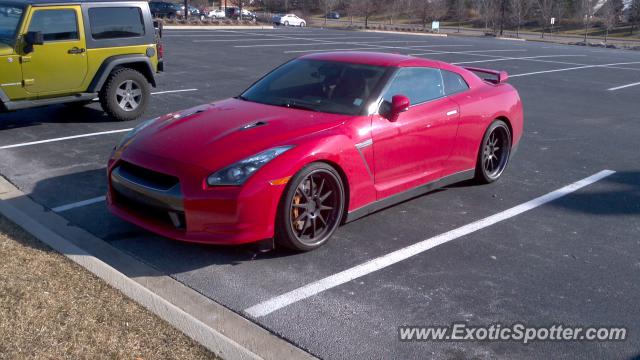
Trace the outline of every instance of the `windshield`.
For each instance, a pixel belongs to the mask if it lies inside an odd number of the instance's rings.
[[[15,36],[22,17],[23,12],[23,8],[17,5],[13,5],[3,4],[0,3],[0,41],[6,44],[13,45],[15,41]]]
[[[242,94],[239,98],[249,101],[266,104],[315,111],[348,115],[359,115],[371,94],[376,88],[387,68],[376,66],[339,62],[312,60],[294,60],[278,68],[257,82]]]

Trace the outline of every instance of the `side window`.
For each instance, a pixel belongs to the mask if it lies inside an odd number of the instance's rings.
[[[442,70],[442,73],[446,95],[449,95],[465,91],[469,89],[469,87],[465,80],[458,74],[450,71]]]
[[[137,7],[96,7],[88,10],[92,37],[97,40],[122,38],[139,37],[144,36],[145,33],[141,10]]]
[[[414,105],[442,97],[444,96],[444,92],[440,70],[431,68],[402,68],[396,74],[389,87],[382,98],[386,101],[390,103],[394,95],[406,95],[410,100],[412,105]]]
[[[58,10],[38,10],[33,14],[29,27],[29,31],[41,31],[45,42],[56,41],[78,40],[79,38],[76,14],[75,10],[71,9],[62,9]]]

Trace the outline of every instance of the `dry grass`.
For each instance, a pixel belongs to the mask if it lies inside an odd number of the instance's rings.
[[[65,358],[126,359],[215,359],[212,354],[160,319],[65,257],[53,251],[4,218],[0,216],[0,359],[61,359]]]

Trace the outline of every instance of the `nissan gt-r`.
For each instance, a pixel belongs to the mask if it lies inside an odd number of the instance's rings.
[[[522,136],[523,128],[523,110],[518,92],[507,81],[506,72],[456,66],[439,61],[394,54],[362,52],[327,52],[299,57],[276,68],[236,97],[169,114],[141,123],[116,146],[108,164],[108,206],[114,214],[145,229],[172,239],[213,244],[239,244],[274,238],[276,245],[300,251],[312,250],[326,243],[341,223],[351,221],[394,204],[456,182],[473,179],[481,183],[491,183],[501,177]]]

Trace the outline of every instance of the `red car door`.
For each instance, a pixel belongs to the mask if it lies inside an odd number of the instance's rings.
[[[450,155],[455,139],[458,125],[459,109],[457,104],[444,96],[444,89],[439,69],[427,68],[402,68],[395,75],[383,96],[383,102],[378,115],[372,115],[372,131],[374,158],[374,175],[378,200],[432,181],[441,177],[444,163]],[[388,120],[385,116],[393,95],[404,95],[410,99],[412,106],[393,122]]]

